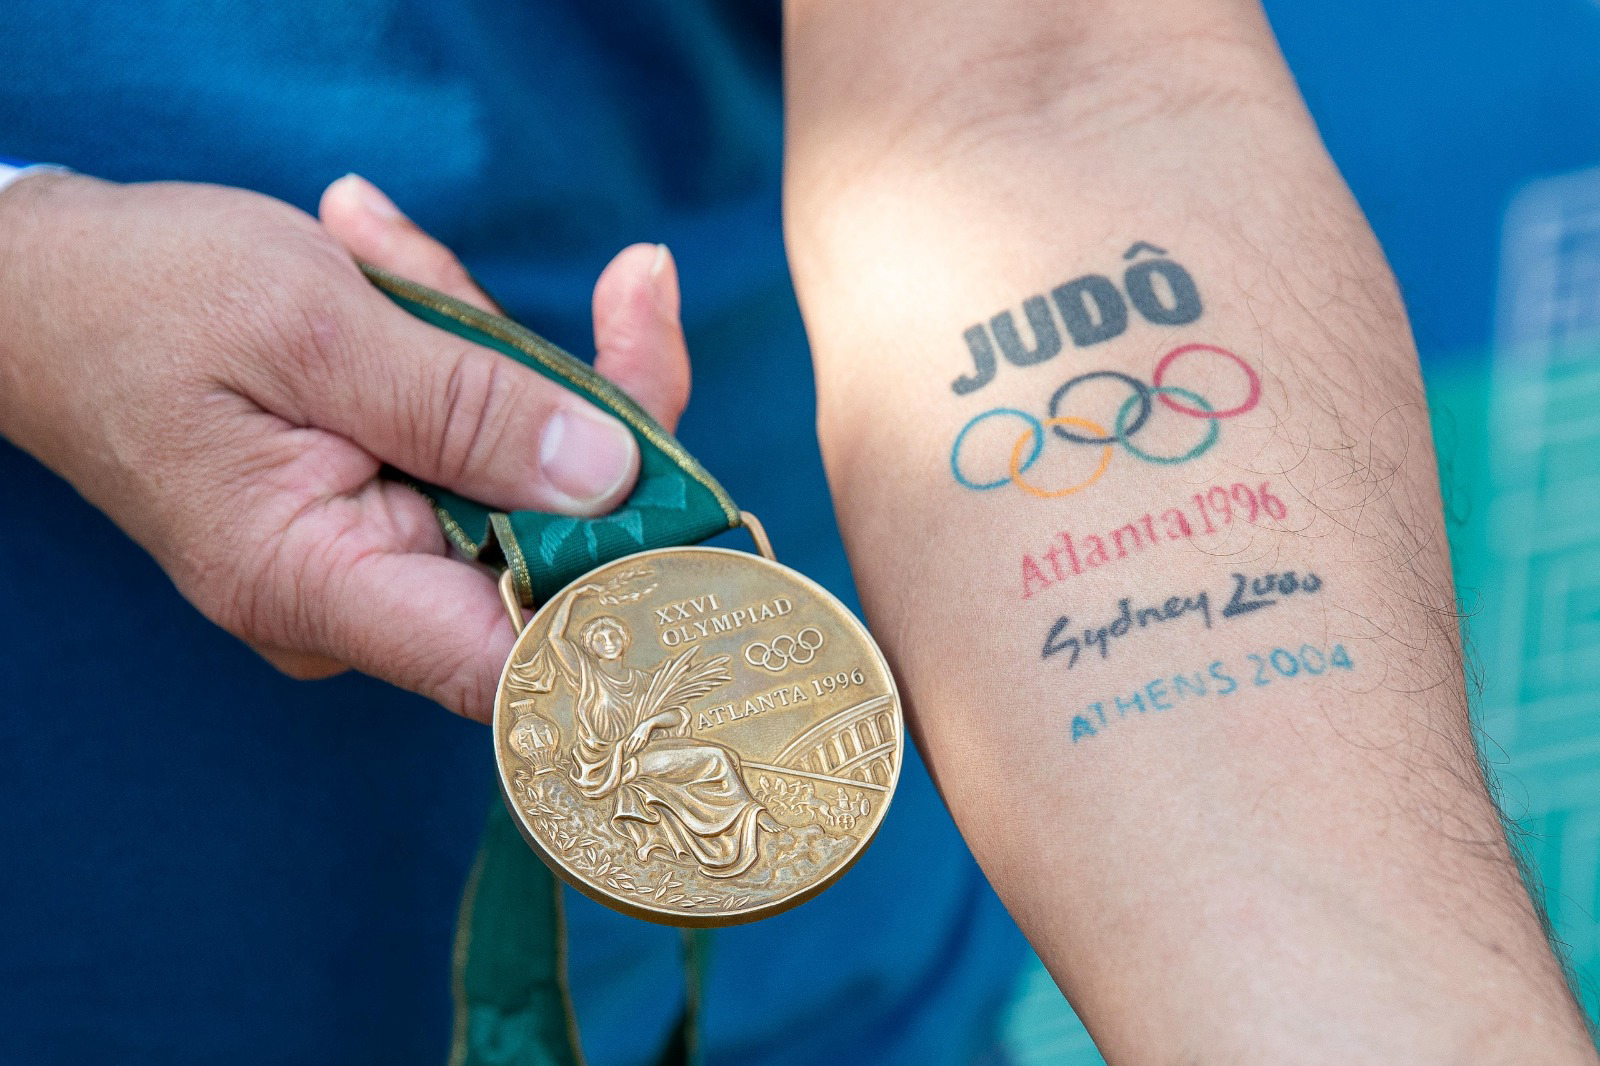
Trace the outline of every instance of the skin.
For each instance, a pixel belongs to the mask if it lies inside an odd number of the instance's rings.
[[[1457,618],[1423,391],[1405,313],[1381,250],[1321,145],[1257,4],[1243,0],[1183,0],[1153,8],[1129,3],[790,0],[786,7],[787,134],[786,221],[792,266],[816,359],[823,454],[866,613],[899,677],[921,751],[979,862],[1111,1063],[1594,1063],[1594,1049],[1522,882],[1478,765],[1463,687]],[[1218,445],[1187,465],[1155,466],[1118,454],[1094,490],[1055,500],[960,487],[951,476],[950,441],[970,417],[991,406],[1037,411],[1067,377],[1103,368],[1146,377],[1162,353],[1186,341],[1224,345],[1251,361],[1263,380],[1260,405],[1222,425]],[[974,369],[962,331],[1063,281],[1096,271],[1122,277],[1124,251],[1141,238],[1173,251],[1205,293],[1205,317],[1176,329],[1134,321],[1122,337],[1027,367],[1001,363],[992,382],[963,397],[950,382]],[[1065,529],[1103,531],[1213,485],[1270,481],[1291,520],[1233,527],[1226,537],[1179,541],[1022,598],[1018,561]],[[1319,573],[1322,590],[1206,627],[1195,617],[1122,642],[1107,659],[1044,661],[1040,641],[1054,618],[1109,619],[1124,595],[1141,605],[1207,589],[1218,608],[1227,601],[1232,571]],[[1345,647],[1354,668],[1256,687],[1245,672],[1229,700],[1129,715],[1095,737],[1073,737],[1073,717],[1157,678],[1302,644]],[[1216,397],[1241,386],[1218,359],[1189,365],[1184,385]]]
[[[374,187],[353,175],[329,187],[317,220],[261,195],[213,186],[169,184],[119,186],[83,176],[30,175],[0,194],[0,433],[62,475],[153,555],[195,607],[294,677],[324,677],[352,667],[428,695],[456,712],[487,720],[497,677],[514,639],[488,572],[450,556],[436,519],[419,495],[377,476],[383,462],[496,506],[600,514],[624,498],[637,473],[637,449],[618,423],[531,371],[411,319],[365,283],[351,257],[356,256],[486,308],[492,306],[449,252],[414,226]],[[621,252],[594,289],[597,366],[670,428],[687,402],[688,373],[673,265],[664,248],[641,244]]]

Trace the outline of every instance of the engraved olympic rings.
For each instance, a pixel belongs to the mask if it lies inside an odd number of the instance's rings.
[[[793,636],[782,635],[773,639],[770,644],[758,641],[746,646],[743,655],[748,664],[774,673],[781,672],[790,665],[804,665],[812,661],[825,641],[823,633],[815,627],[808,626]]]
[[[1115,445],[1141,461],[1161,465],[1176,465],[1195,459],[1209,451],[1220,437],[1220,421],[1252,411],[1261,401],[1261,379],[1253,367],[1232,351],[1210,344],[1186,344],[1168,351],[1155,366],[1150,384],[1116,370],[1095,370],[1068,379],[1051,394],[1045,420],[1014,407],[996,407],[974,416],[957,433],[949,460],[954,479],[966,488],[985,492],[1011,483],[1032,496],[1048,499],[1062,497],[1087,489],[1106,473]],[[1233,406],[1222,410],[1193,389],[1166,384],[1167,375],[1181,358],[1200,353],[1210,353],[1227,359],[1245,374],[1245,399]],[[963,449],[971,432],[986,421],[1001,417],[1016,418],[1026,427],[1010,448],[1005,474],[985,480],[970,478],[962,467]],[[1103,448],[1094,470],[1081,481],[1060,489],[1042,488],[1024,476],[1043,454],[1047,432],[1066,443]],[[1176,455],[1159,455],[1138,446],[1131,440],[1151,422],[1157,399],[1166,410],[1208,422],[1206,431],[1199,443]],[[1096,380],[1111,380],[1126,386],[1131,393],[1117,410],[1110,429],[1088,419],[1060,415],[1060,409],[1070,393],[1081,384]]]

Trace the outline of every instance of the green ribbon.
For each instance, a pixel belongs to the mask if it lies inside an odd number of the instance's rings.
[[[578,518],[527,511],[500,513],[446,490],[405,478],[430,501],[451,543],[470,558],[511,572],[524,605],[539,604],[574,579],[614,559],[643,550],[695,543],[742,525],[741,514],[727,493],[662,426],[617,388],[579,360],[520,325],[371,266],[361,266],[368,279],[400,307],[432,325],[510,357],[616,415],[633,432],[642,455],[638,482],[627,500],[611,514],[597,518]],[[458,916],[453,966],[456,1013],[450,1066],[581,1066],[583,1059],[566,979],[566,941],[559,886],[550,871],[522,839],[505,806],[494,805]],[[708,945],[704,932],[685,930],[686,1009],[659,1056],[662,1066],[699,1062],[697,1019]]]

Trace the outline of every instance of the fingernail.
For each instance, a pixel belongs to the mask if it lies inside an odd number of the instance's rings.
[[[404,217],[396,205],[380,190],[373,184],[359,175],[352,173],[341,179],[348,183],[352,193],[359,207],[368,214],[385,221],[391,221]]]
[[[539,460],[542,471],[550,485],[569,499],[574,507],[589,508],[612,496],[634,472],[637,462],[637,448],[630,432],[621,422],[586,405],[574,404],[555,413],[546,424],[541,440]]]
[[[669,269],[669,264],[675,267],[670,251],[665,244],[659,244],[649,272],[653,296],[658,312],[668,323],[675,323],[680,313],[681,296],[675,269]]]

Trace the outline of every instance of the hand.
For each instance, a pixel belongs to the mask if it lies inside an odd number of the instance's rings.
[[[278,201],[229,188],[175,184],[119,186],[76,176],[41,174],[0,194],[0,433],[50,466],[145,547],[200,610],[294,677],[322,677],[351,666],[429,696],[459,712],[486,719],[499,671],[513,639],[488,573],[451,557],[431,510],[415,492],[377,477],[383,462],[494,506],[597,515],[621,502],[637,474],[638,450],[620,423],[532,371],[413,319],[372,288],[353,265],[352,254],[483,307],[490,305],[451,254],[405,219],[373,186],[351,176],[325,193],[322,224]],[[664,250],[645,245],[625,249],[598,280],[595,295],[597,366],[670,427],[688,397],[687,357],[677,318],[677,279]]]
[[[624,741],[622,753],[625,759],[631,758],[639,753],[647,744],[656,724],[655,720],[651,719],[637,726]]]

